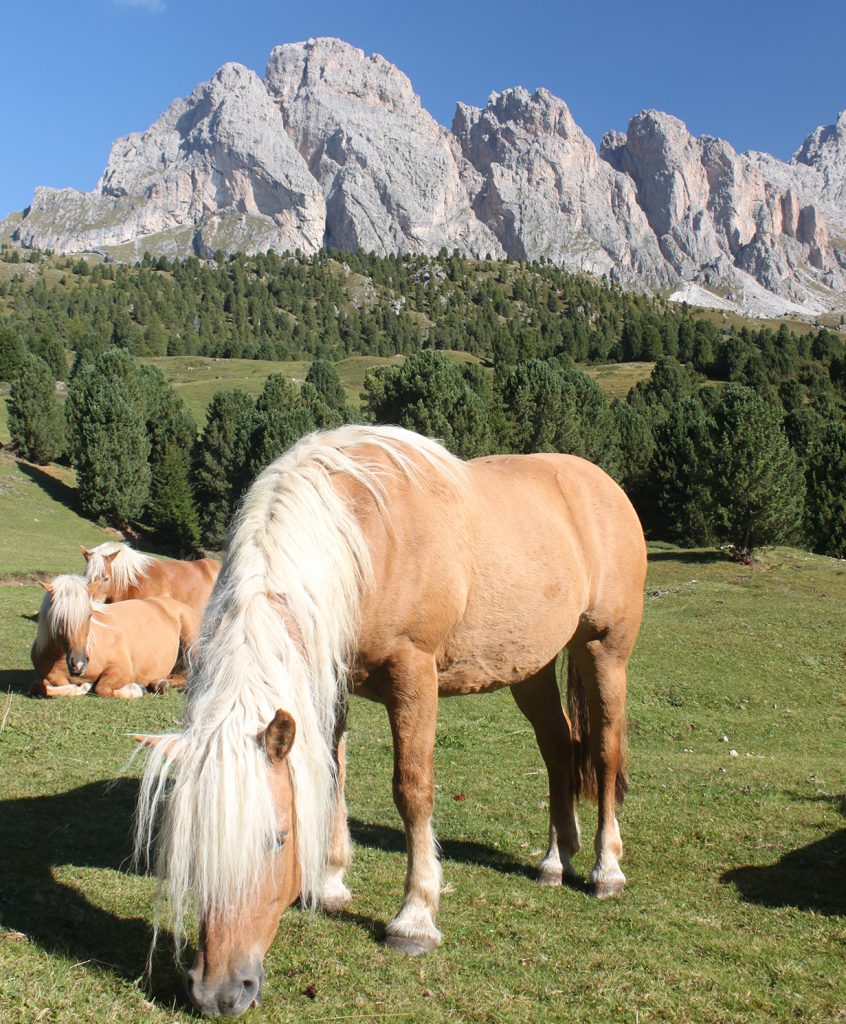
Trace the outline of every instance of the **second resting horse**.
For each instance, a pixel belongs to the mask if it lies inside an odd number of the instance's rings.
[[[46,591],[38,616],[38,631],[30,654],[37,677],[30,690],[34,696],[82,696],[92,690],[96,695],[130,699],[143,696],[145,689],[163,689],[184,684],[185,676],[173,672],[181,652],[194,643],[199,626],[199,615],[187,605],[169,598],[124,601],[110,606],[91,600],[91,585],[80,576],[61,575],[43,586]]]

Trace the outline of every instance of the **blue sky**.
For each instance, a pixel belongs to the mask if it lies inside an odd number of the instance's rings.
[[[520,84],[530,89],[543,85],[568,103],[578,124],[597,142],[606,129],[624,129],[631,115],[650,106],[676,114],[696,134],[719,134],[738,149],[766,149],[785,160],[817,124],[829,124],[846,104],[846,85],[842,49],[846,33],[846,5],[840,0],[806,0],[800,5],[779,0],[711,0],[705,3],[682,0],[592,0],[577,2],[441,0],[379,2],[258,0],[3,0],[0,21],[4,73],[0,99],[0,216],[27,205],[37,184],[92,190],[106,162],[111,142],[120,135],[146,128],[175,97],[185,95],[226,61],[236,60],[262,73],[270,50],[276,44],[325,35],[338,36],[370,53],[379,52],[408,74],[425,107],[442,123],[450,125],[456,100],[483,106],[490,91]]]

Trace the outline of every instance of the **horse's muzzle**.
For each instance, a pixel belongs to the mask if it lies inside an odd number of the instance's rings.
[[[186,989],[192,1003],[202,1014],[209,1017],[228,1016],[234,1017],[239,1016],[252,1007],[260,1005],[264,980],[264,970],[257,956],[244,963],[241,970],[236,971],[231,977],[222,982],[212,983],[202,977],[202,972],[192,968],[186,978]]]
[[[76,677],[83,675],[88,665],[88,657],[76,657],[69,655],[66,660],[69,673],[71,676]]]

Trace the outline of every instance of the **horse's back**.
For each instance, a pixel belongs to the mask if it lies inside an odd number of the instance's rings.
[[[201,613],[208,600],[220,569],[220,563],[211,558],[197,560],[157,561],[145,578],[139,580],[137,587],[130,591],[130,597],[135,598],[162,597],[171,598],[196,609]]]

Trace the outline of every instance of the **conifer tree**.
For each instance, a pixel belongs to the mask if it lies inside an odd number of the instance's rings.
[[[192,460],[192,481],[199,521],[201,537],[204,543],[212,547],[222,547],[236,498],[231,484],[240,469],[232,464],[238,424],[253,412],[255,404],[248,394],[237,389],[218,391],[213,397],[207,411],[205,428],[193,447]]]
[[[19,333],[10,325],[0,327],[0,380],[10,382],[18,375],[26,355],[26,348]]]
[[[846,426],[842,423],[830,423],[823,428],[809,454],[806,476],[807,490],[805,524],[808,537],[814,550],[838,558],[846,558]]]
[[[139,517],[148,499],[150,486],[150,468],[148,464],[150,442],[146,429],[146,405],[137,367],[126,350],[114,349],[104,353],[79,373],[69,389],[68,410],[72,458],[77,469],[78,492],[83,510],[90,516],[117,526],[126,526]]]
[[[470,458],[490,451],[491,441],[487,410],[480,396],[468,384],[456,364],[441,352],[425,350],[409,357],[402,366],[388,366],[375,368],[366,374],[362,396],[362,407],[373,422],[396,424],[441,440],[453,453]]]
[[[307,383],[314,387],[329,408],[338,414],[341,423],[348,422],[351,418],[344,389],[334,365],[326,359],[316,359],[312,363],[305,379]]]
[[[746,555],[755,547],[766,544],[790,542],[798,537],[804,510],[805,485],[800,465],[781,426],[779,411],[744,385],[730,384],[720,389],[708,389],[717,393],[707,407],[710,439],[708,483],[716,538],[734,546],[740,554]]]
[[[199,526],[189,479],[190,462],[188,450],[171,442],[165,448],[158,463],[153,468],[151,481],[149,508],[147,518],[149,524],[162,540],[175,554],[184,555],[193,554],[199,542]]]
[[[8,401],[8,425],[13,446],[25,458],[40,465],[58,459],[66,450],[66,430],[64,409],[56,393],[54,375],[50,367],[36,355],[26,354],[17,375],[11,383]]]

